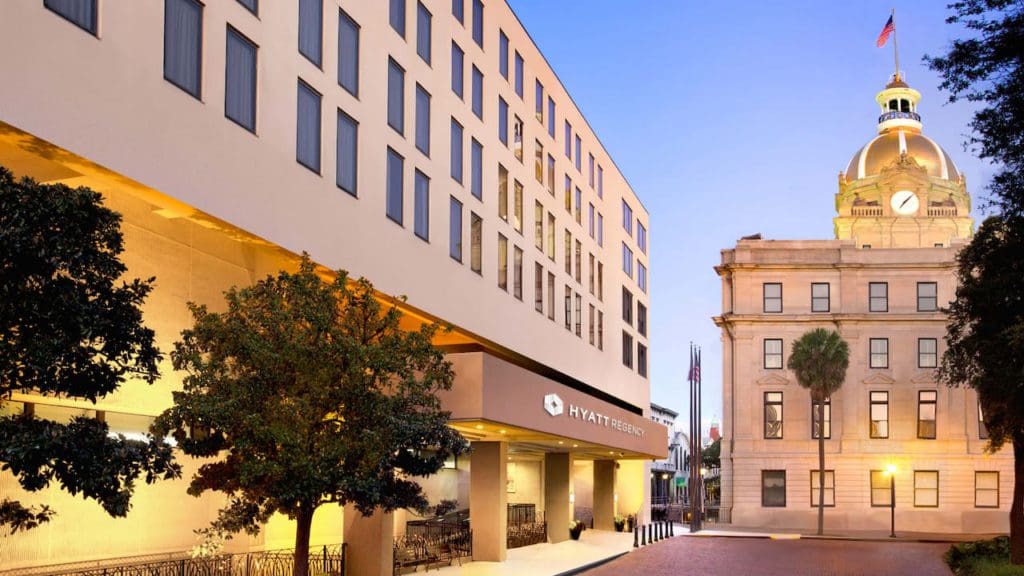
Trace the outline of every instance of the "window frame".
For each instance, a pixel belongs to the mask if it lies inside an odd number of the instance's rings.
[[[917,282],[916,287],[917,300],[916,298],[917,312],[939,312],[938,301],[938,297],[937,282]],[[922,296],[921,289],[925,286],[932,286],[934,289],[934,296]],[[930,299],[934,301],[931,308],[922,308],[922,300],[926,301]]]
[[[937,368],[938,356],[938,338],[918,338],[918,368],[923,369],[932,369]],[[931,353],[924,353],[922,350],[922,343],[927,341],[932,342],[933,349]],[[922,362],[922,359],[927,356],[931,356],[931,364],[929,365]]]
[[[889,483],[892,481],[888,475],[886,475],[886,471],[881,469],[873,469],[869,471],[869,484],[870,506],[873,508],[888,508],[892,507],[892,487]],[[886,496],[884,502],[877,502],[875,498],[876,491],[884,491]],[[884,479],[884,485],[880,487],[875,486],[876,477]]]
[[[890,353],[889,338],[869,338],[869,369],[889,369],[889,359]],[[884,355],[885,361],[884,365],[875,365],[875,353],[873,350],[873,343],[876,342],[885,342],[885,350]]]
[[[940,508],[941,480],[939,470],[913,470],[913,504],[914,508]],[[935,504],[918,504],[918,492],[925,490],[932,490],[932,488],[918,488],[918,475],[934,474],[935,482]]]
[[[1000,509],[1001,497],[1000,471],[996,470],[975,470],[974,507],[984,509]],[[978,494],[980,490],[987,492],[995,491],[995,505],[980,505],[978,502]],[[995,474],[995,488],[978,488],[978,479],[979,475],[990,475]]]
[[[336,186],[343,191],[354,197],[358,197],[358,180],[359,172],[358,168],[359,150],[359,122],[354,118],[349,115],[340,108],[337,108],[338,113],[336,129]],[[340,180],[342,173],[340,169],[340,161],[342,149],[340,138],[341,134],[340,126],[343,121],[349,122],[353,127],[354,131],[354,142],[352,154],[353,173],[352,178],[353,185],[351,190],[347,189]]]
[[[917,415],[917,439],[934,440],[937,438],[937,420],[938,394],[937,390],[932,389],[930,390],[918,390]],[[933,414],[931,433],[930,435],[923,433],[922,428],[922,423],[927,421],[922,418],[922,409],[927,406],[931,406]],[[924,398],[927,394],[933,395],[929,401]]]
[[[830,282],[811,282],[811,313],[830,313]],[[815,296],[815,288],[825,286],[825,296]],[[816,302],[822,299],[824,297],[825,305],[824,310],[816,308]]]
[[[299,24],[297,33],[298,43],[298,51],[304,58],[318,68],[322,70],[323,60],[323,39],[324,35],[323,0],[299,0],[299,16],[297,20]],[[303,1],[316,2],[319,6],[319,23],[317,37],[317,47],[318,53],[315,60],[314,55],[306,53],[303,49],[303,44],[301,36],[302,25],[301,24],[302,12],[301,5]]]
[[[833,508],[836,506],[835,501],[835,469],[824,469],[825,477],[825,485],[824,489],[825,501],[824,508]],[[820,470],[809,470],[810,486],[810,506],[814,508],[818,507],[815,498],[818,492],[818,482],[815,481],[815,476]],[[828,503],[828,495],[831,490],[831,504]],[[830,485],[830,477],[831,479],[831,488]]]
[[[259,46],[235,27],[228,24],[226,28],[225,41],[225,73],[224,96],[224,115],[229,120],[253,134],[257,134],[258,102],[258,81],[259,57]],[[233,37],[252,50],[252,87],[246,87],[250,93],[252,101],[252,110],[251,125],[247,125],[243,120],[236,118],[229,114],[228,104],[229,100],[228,87],[231,83],[229,79],[229,72],[227,64],[227,49]]]
[[[164,0],[163,51],[163,78],[170,83],[196,99],[202,101],[203,94],[204,60],[204,33],[205,5],[197,0]],[[174,79],[168,76],[168,39],[167,28],[168,16],[167,12],[170,1],[189,3],[197,7],[199,12],[198,21],[199,36],[196,59],[197,63],[197,76],[195,93]]]
[[[783,284],[780,282],[762,282],[762,298],[763,302],[762,313],[769,314],[780,314],[784,312],[783,297]],[[773,296],[769,297],[768,292],[769,287],[774,287],[778,286],[778,296]],[[769,310],[769,300],[778,302],[778,310]]]
[[[98,38],[99,4],[99,0],[89,0],[92,5],[92,19],[88,28],[80,22],[73,19],[69,16],[59,11],[58,7],[51,5],[50,0],[44,0],[43,5],[45,8],[68,22],[81,29]]]
[[[890,420],[889,407],[889,391],[884,391],[874,390],[869,392],[869,439],[888,439],[890,434],[889,425]],[[873,417],[873,405],[885,406],[885,435],[876,434],[872,426],[876,421]],[[876,394],[884,394],[884,401],[874,399]],[[882,420],[877,421],[882,423]]]
[[[763,425],[763,438],[767,440],[780,440],[784,439],[784,391],[771,390],[773,391],[763,391],[763,407],[762,411]],[[769,430],[769,426],[768,411],[769,407],[778,407],[777,417],[778,429],[777,435],[770,435]],[[778,395],[778,400],[769,399],[769,395]]]
[[[406,77],[406,70],[393,58],[389,56],[388,71],[387,100],[387,111],[386,116],[388,126],[401,136],[405,136],[404,128],[405,124],[405,103],[404,99],[405,95],[404,89]],[[400,78],[398,89],[393,88],[391,84],[393,78],[392,74],[393,72],[397,74],[394,78]],[[392,118],[392,107],[394,103],[397,107],[397,118]],[[392,102],[392,98],[398,96],[397,104]]]
[[[761,469],[761,508],[787,508],[787,474],[785,469]],[[768,502],[765,481],[770,474],[777,477],[781,475],[782,482],[781,491],[782,498],[780,504],[769,504]],[[779,488],[772,488],[777,490]]]
[[[762,347],[763,357],[763,369],[770,370],[780,370],[784,368],[784,343],[782,338],[764,338]],[[769,354],[768,346],[770,342],[777,342],[779,347],[778,353],[774,353]],[[769,356],[773,357],[778,356],[778,366],[769,366],[768,360]]]
[[[888,302],[888,282],[869,282],[869,302],[868,313],[886,313],[889,311]],[[875,296],[874,291],[875,287],[882,287],[884,291],[884,295],[880,296]],[[876,301],[880,301],[883,305],[881,309],[876,309]]]
[[[322,125],[323,121],[322,111],[323,107],[323,95],[307,83],[298,77],[297,89],[296,112],[296,161],[302,166],[318,175],[322,175],[323,159],[323,144],[322,140],[323,134],[323,129]],[[304,90],[309,94],[315,96],[317,104],[316,141],[317,155],[316,166],[311,166],[303,161],[299,155],[299,124],[298,119],[299,109],[298,94]]]
[[[824,399],[825,411],[825,418],[824,422],[826,430],[825,439],[828,440],[832,439],[831,432],[831,397]],[[811,439],[817,440],[818,436],[815,432],[815,426],[817,415],[817,404],[812,400],[810,404],[811,408],[811,416],[810,420],[811,426]]]
[[[361,26],[348,13],[339,7],[338,58],[338,69],[337,79],[338,85],[358,100],[359,96],[360,77],[359,72],[359,64],[361,37]],[[343,31],[342,21],[347,21],[354,33],[355,44],[354,65],[354,84],[351,88],[342,82],[343,75],[341,67],[344,60],[342,57],[342,29]]]

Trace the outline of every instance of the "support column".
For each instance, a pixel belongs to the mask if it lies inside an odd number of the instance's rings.
[[[352,504],[344,506],[343,527],[344,540],[348,544],[346,552],[347,573],[371,576],[387,576],[393,573],[394,514],[378,511],[370,516],[363,516]]]
[[[593,467],[593,506],[594,528],[600,530],[614,531],[615,501],[615,472],[616,462],[612,460],[596,460]]]
[[[570,453],[546,453],[545,458],[544,474],[545,514],[549,542],[556,543],[569,539],[568,527],[572,517],[572,505],[569,500],[572,481],[572,459]]]
[[[502,562],[506,560],[507,542],[507,475],[508,451],[506,442],[473,442],[470,473],[470,510],[474,560]]]

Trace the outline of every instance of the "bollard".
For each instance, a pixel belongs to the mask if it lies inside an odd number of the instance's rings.
[[[657,526],[658,538],[659,541],[663,539],[663,532],[662,530],[663,526],[663,522],[659,521]]]
[[[652,532],[654,540],[655,542],[660,541],[660,536],[658,530],[658,523],[656,522],[652,526]]]
[[[638,534],[637,527],[634,525],[632,529],[634,536],[634,540],[633,547],[635,548],[639,547]]]
[[[641,543],[642,547],[647,545],[647,541],[646,528],[644,525],[639,525],[642,541],[641,539]]]
[[[669,533],[670,537],[674,537],[674,522],[673,524],[670,520],[669,527]]]

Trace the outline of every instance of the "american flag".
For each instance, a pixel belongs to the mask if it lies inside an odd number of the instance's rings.
[[[895,29],[894,24],[893,17],[891,14],[877,39],[876,44],[877,47],[883,47],[886,43],[890,35],[894,33]]]
[[[691,345],[690,354],[690,366],[688,376],[688,382],[700,382],[700,374],[701,370],[700,361],[700,350]]]

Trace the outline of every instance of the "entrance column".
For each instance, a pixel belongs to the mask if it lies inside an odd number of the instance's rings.
[[[545,453],[544,484],[545,519],[547,524],[548,540],[553,544],[569,539],[568,528],[571,517],[572,505],[569,500],[572,481],[572,459],[570,453]]]
[[[377,511],[372,516],[364,516],[353,505],[349,504],[344,507],[343,520],[343,534],[346,545],[346,567],[349,573],[371,576],[387,576],[393,573],[394,514]]]
[[[473,547],[473,560],[505,562],[507,547],[507,479],[508,447],[506,442],[472,442],[472,449],[470,475],[470,510]]]
[[[594,528],[600,530],[614,530],[615,502],[615,470],[616,462],[612,460],[596,460],[593,464],[593,508]]]

